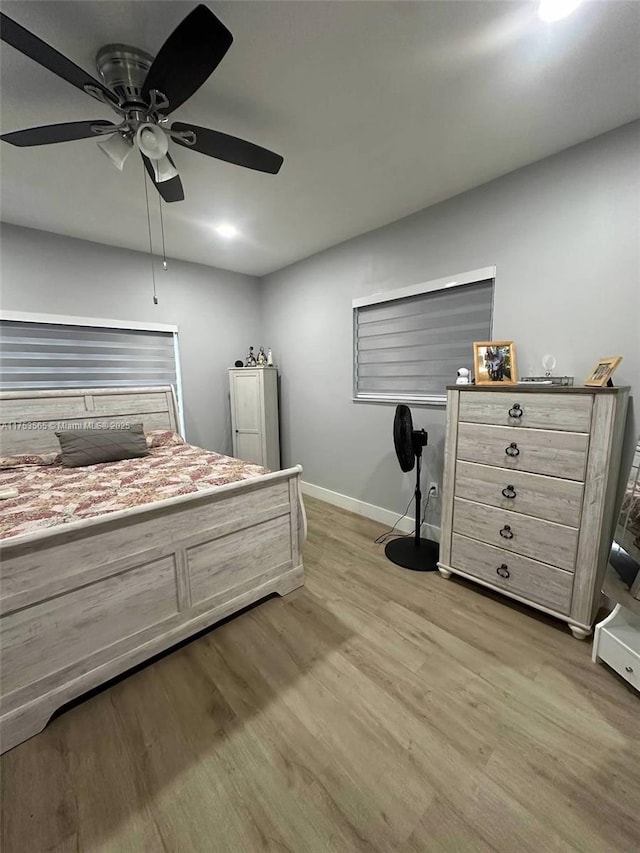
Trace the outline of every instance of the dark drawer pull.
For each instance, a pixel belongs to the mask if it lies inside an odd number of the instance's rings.
[[[502,564],[501,566],[496,569],[497,574],[502,578],[506,578],[510,577],[510,573],[506,564]]]
[[[506,498],[512,499],[516,497],[516,492],[513,485],[508,485],[502,489],[502,495]]]
[[[499,532],[500,536],[505,539],[513,539],[514,535],[509,525],[505,525]]]
[[[523,414],[523,410],[520,404],[514,403],[512,407],[508,410],[509,417],[514,418],[518,418],[516,419],[522,418]]]
[[[632,673],[633,671],[633,667],[627,665],[626,667],[625,665],[625,671],[629,673]]]
[[[516,442],[512,442],[505,450],[506,455],[513,457],[517,457],[521,454]]]

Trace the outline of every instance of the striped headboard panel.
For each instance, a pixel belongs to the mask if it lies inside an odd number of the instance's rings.
[[[0,456],[31,453],[42,453],[60,450],[55,431],[61,429],[92,425],[142,422],[146,431],[156,429],[168,429],[179,432],[175,397],[171,386],[155,386],[157,387],[42,390],[0,392]]]

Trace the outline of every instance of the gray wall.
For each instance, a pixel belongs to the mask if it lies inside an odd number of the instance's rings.
[[[159,303],[153,306],[150,261],[146,254],[6,224],[2,226],[0,307],[11,310],[173,324],[179,326],[187,436],[193,444],[230,454],[231,443],[227,369],[238,358],[243,357],[249,344],[260,345],[260,284],[257,278],[176,260],[169,260],[169,270],[156,269]]]
[[[271,345],[281,371],[281,420],[283,464],[303,463],[307,482],[401,513],[413,491],[412,476],[400,473],[391,444],[393,405],[352,403],[352,298],[485,266],[497,265],[494,337],[516,340],[520,373],[539,373],[544,353],[556,355],[557,371],[583,379],[599,356],[621,354],[625,357],[615,376],[616,384],[633,384],[636,397],[640,394],[640,124],[636,122],[270,275],[261,284],[252,277],[173,260],[168,272],[158,271],[160,305],[153,306],[148,255],[9,225],[3,225],[0,304],[5,309],[171,323],[180,327],[187,430],[191,442],[228,453],[231,449],[226,368],[245,353],[248,345]],[[445,416],[442,408],[414,406],[414,421],[429,430],[430,446],[426,451],[423,483],[441,479]],[[439,505],[428,514],[431,523],[439,524]],[[638,415],[628,434],[640,429]]]
[[[515,340],[520,374],[540,374],[542,355],[552,353],[557,359],[556,372],[575,376],[579,385],[600,356],[620,354],[625,358],[615,376],[615,384],[632,384],[637,400],[640,390],[640,124],[635,122],[392,224],[332,248],[265,278],[263,299],[265,340],[272,346],[281,370],[281,409],[283,464],[302,463],[306,481],[400,513],[404,509],[413,489],[412,475],[401,474],[392,447],[393,406],[352,402],[352,298],[491,265],[497,266],[493,338]],[[414,423],[429,430],[430,446],[426,451],[423,483],[441,479],[445,416],[442,408],[414,406]],[[435,505],[427,520],[439,525],[439,505]],[[636,424],[629,427],[629,434],[639,429],[636,404]]]

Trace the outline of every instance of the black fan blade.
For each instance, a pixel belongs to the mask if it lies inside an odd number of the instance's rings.
[[[169,109],[161,111],[167,114],[176,109],[195,93],[215,69],[228,50],[233,40],[233,36],[211,11],[205,5],[197,5],[178,26],[164,43],[152,64],[142,88],[142,95],[146,101],[152,88],[162,92],[169,101]]]
[[[167,203],[180,201],[184,200],[184,193],[180,177],[177,176],[167,181],[156,182],[153,167],[151,161],[145,155],[141,154],[146,169],[151,179],[162,198]],[[175,168],[175,164],[171,157],[167,154],[168,159]]]
[[[190,145],[177,137],[173,137],[173,141],[187,148],[230,163],[259,171],[274,174],[278,173],[283,163],[283,157],[257,145],[223,133],[202,127],[177,122],[172,125],[171,130],[181,132],[190,131],[196,134],[196,141],[194,145]]]
[[[0,40],[9,44],[45,68],[83,91],[86,84],[95,87],[101,90],[110,101],[117,102],[116,98],[108,89],[77,65],[3,13],[0,13]]]
[[[96,134],[90,129],[94,126],[112,126],[115,131],[115,126],[110,122],[101,120],[64,123],[31,128],[3,134],[0,139],[17,147],[26,147],[51,144],[82,139],[92,137],[98,139],[103,138],[102,134]]]
[[[413,447],[413,424],[410,409],[405,405],[399,404],[396,409],[393,427],[394,444],[398,460],[402,471],[406,473],[413,469],[415,462],[415,453]]]

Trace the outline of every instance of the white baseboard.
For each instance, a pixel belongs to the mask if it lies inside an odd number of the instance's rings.
[[[399,514],[389,510],[301,480],[301,487],[302,493],[379,522],[385,525],[390,529],[396,524]],[[414,528],[413,506],[410,511],[410,515],[404,518],[397,524],[395,529],[400,533],[411,533]],[[424,523],[422,530],[422,535],[434,541],[440,542],[440,527]]]

